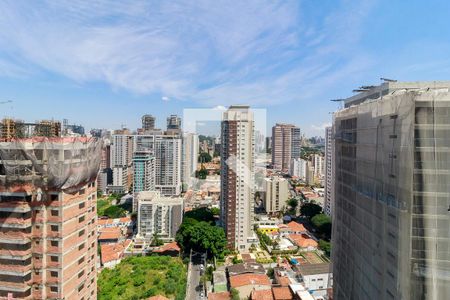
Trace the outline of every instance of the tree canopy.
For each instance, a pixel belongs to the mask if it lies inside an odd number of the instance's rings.
[[[322,208],[318,205],[313,203],[304,203],[301,207],[300,209],[301,215],[311,218],[318,214],[319,214],[322,212]]]
[[[205,152],[201,152],[203,153],[200,153],[198,158],[198,162],[203,163],[207,163],[212,161],[212,158],[210,154]]]
[[[184,218],[188,218],[193,219],[197,221],[203,221],[205,222],[214,223],[214,214],[212,210],[208,208],[203,207],[203,208],[194,209],[185,213]]]
[[[98,300],[119,300],[146,299],[149,297],[157,295],[163,295],[173,299],[180,300],[185,299],[186,281],[186,269],[181,259],[164,256],[133,256],[125,259],[113,269],[104,269],[100,274],[98,278]]]
[[[331,218],[328,216],[324,214],[318,214],[311,218],[311,220],[312,224],[317,228],[319,232],[328,236],[331,236]]]
[[[294,210],[296,209],[299,203],[299,201],[295,198],[290,198],[292,199],[287,200],[287,204]]]
[[[208,257],[222,257],[226,246],[226,240],[223,228],[214,226],[210,223],[204,221],[200,221],[190,218],[185,218],[176,235],[176,240],[181,246],[185,253],[191,250],[191,249],[198,252],[208,252]]]

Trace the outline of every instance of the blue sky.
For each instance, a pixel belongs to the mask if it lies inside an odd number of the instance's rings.
[[[405,81],[450,79],[450,1],[323,0],[285,1],[53,1],[0,1],[0,101],[13,100],[12,104],[0,104],[0,117],[11,116],[31,121],[45,118],[68,119],[89,128],[118,128],[123,124],[135,129],[144,113],[155,114],[161,127],[166,116],[172,113],[182,114],[183,108],[227,106],[233,103],[244,103],[267,109],[268,123],[289,122],[299,125],[307,135],[323,135],[323,127],[332,120],[330,113],[339,106],[329,99],[351,96],[351,90],[359,86],[378,83],[381,76]]]

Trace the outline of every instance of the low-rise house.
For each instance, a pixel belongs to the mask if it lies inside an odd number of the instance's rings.
[[[318,244],[316,241],[306,234],[290,234],[288,237],[293,243],[301,249],[303,250],[310,251],[316,250],[318,246]]]
[[[306,233],[308,232],[304,226],[303,224],[298,223],[294,221],[292,221],[287,224],[285,230],[283,230],[283,233],[290,234],[301,234]]]
[[[230,276],[229,281],[230,279],[230,288],[236,289],[239,293],[240,299],[247,299],[250,297],[253,290],[271,290],[271,284],[270,280],[268,276],[264,274],[241,274],[239,275]]]
[[[99,247],[101,247],[101,262],[104,268],[113,268],[118,264],[119,264],[124,256],[124,252],[125,250],[131,242],[131,240],[125,240],[124,242],[112,244],[103,244]]]
[[[327,295],[328,289],[332,288],[332,268],[330,263],[321,263],[317,264],[301,264],[296,266],[299,277],[302,281],[304,285],[309,291],[313,296],[323,296]]]
[[[118,242],[123,240],[124,238],[121,228],[116,227],[113,227],[109,228],[102,228],[99,232],[98,241],[100,244],[109,243],[118,243]]]
[[[171,242],[173,243],[169,243],[165,244],[162,246],[155,249],[153,249],[152,253],[169,256],[175,257],[180,255],[181,249],[176,242]]]
[[[253,290],[250,298],[252,300],[274,300],[273,295],[271,290]]]
[[[282,287],[273,287],[272,289],[273,299],[276,300],[293,300],[294,295],[293,294],[288,286],[284,286]]]
[[[228,275],[229,277],[236,275],[252,273],[253,274],[266,274],[266,272],[262,264],[256,263],[248,263],[244,262],[244,263],[232,265],[227,267]]]

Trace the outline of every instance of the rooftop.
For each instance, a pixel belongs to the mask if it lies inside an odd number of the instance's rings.
[[[313,239],[308,236],[309,235],[303,234],[290,234],[288,237],[293,243],[302,248],[306,248],[311,247],[317,248],[318,247],[318,243]]]
[[[297,265],[297,268],[299,272],[302,276],[312,275],[321,274],[331,273],[332,267],[330,263],[320,263],[318,264],[301,264]]]
[[[103,228],[98,232],[100,233],[98,239],[99,240],[106,240],[119,239],[122,235],[121,229],[116,227],[111,227],[113,228]]]
[[[270,286],[271,284],[270,280],[268,276],[264,274],[242,274],[238,275],[230,276],[230,286],[233,288],[249,285],[266,285]]]
[[[229,292],[227,291],[224,292],[213,293],[209,293],[208,296],[208,300],[227,300],[231,299],[231,296]]]
[[[293,298],[293,296],[289,287],[287,286],[283,287],[274,287],[272,288],[273,296],[274,300],[292,300]]]
[[[235,275],[248,273],[252,273],[265,274],[265,270],[262,264],[256,263],[250,263],[244,262],[244,263],[232,265],[227,267],[228,272],[230,276]]]
[[[251,294],[251,299],[254,300],[274,300],[271,290],[253,290]]]
[[[303,224],[298,223],[294,221],[291,221],[291,222],[287,224],[287,227],[293,231],[298,232],[305,232],[307,231],[303,225]]]

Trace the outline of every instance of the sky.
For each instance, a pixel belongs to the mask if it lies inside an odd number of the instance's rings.
[[[7,116],[32,121],[42,119],[66,119],[89,128],[117,129],[123,126],[134,128],[140,127],[140,117],[147,113],[155,115],[159,126],[164,127],[166,117],[171,114],[183,115],[183,109],[225,107],[234,104],[245,104],[267,110],[267,125],[286,121],[300,126],[306,136],[324,135],[324,127],[331,124],[332,114],[340,106],[330,99],[350,97],[353,89],[363,85],[380,84],[380,76],[405,81],[450,79],[450,1],[314,0],[177,1],[76,1],[30,1],[2,0],[0,4],[0,102],[10,100],[14,102],[0,105],[0,118]]]

